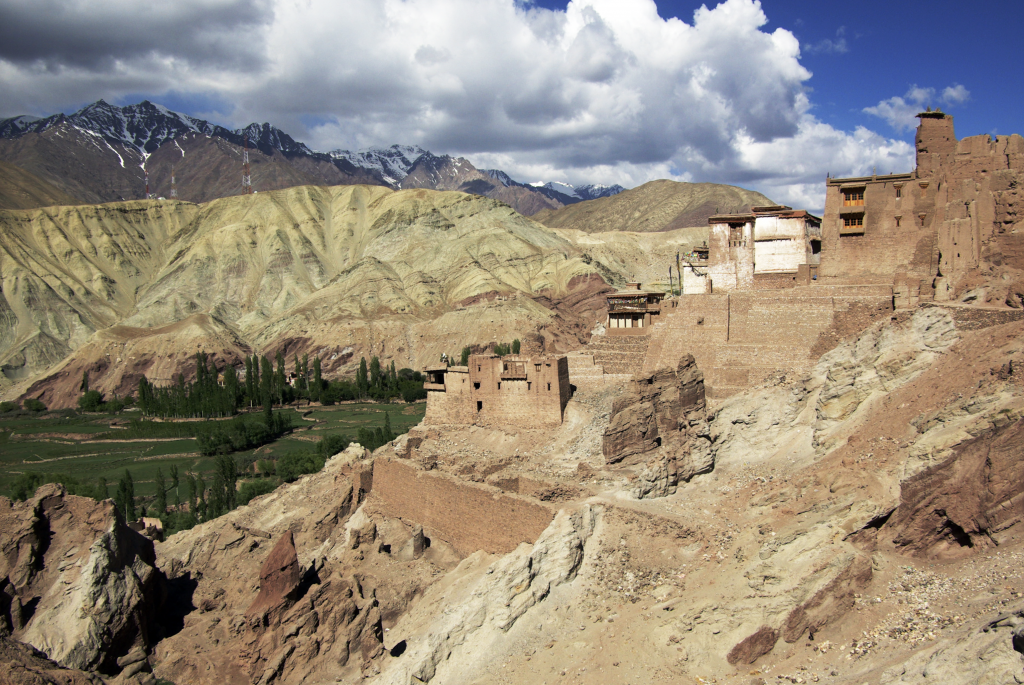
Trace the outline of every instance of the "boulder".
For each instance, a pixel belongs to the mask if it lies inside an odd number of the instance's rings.
[[[727,655],[727,661],[731,664],[752,664],[762,656],[772,651],[778,639],[779,635],[777,631],[769,626],[763,625],[756,631],[735,645]]]

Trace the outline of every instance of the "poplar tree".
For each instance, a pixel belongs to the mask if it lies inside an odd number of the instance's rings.
[[[246,355],[245,362],[245,389],[246,395],[251,409],[253,403],[252,400],[254,396],[253,373],[253,368],[252,359]]]
[[[158,467],[155,478],[156,492],[156,502],[157,516],[163,516],[166,512],[167,505],[166,494],[166,483],[161,468]]]
[[[178,510],[181,504],[180,498],[179,485],[180,485],[179,476],[177,465],[171,465],[170,469],[171,481],[172,481],[171,486],[175,493],[174,500],[175,509]]]
[[[134,484],[130,471],[126,469],[123,476],[119,482],[117,492],[115,496],[115,502],[118,509],[124,516],[126,522],[136,520],[137,516],[136,508],[134,498]]]
[[[359,369],[357,372],[357,386],[360,398],[362,399],[366,397],[369,387],[367,366],[365,358],[361,358]]]
[[[318,402],[322,402],[322,378],[321,361],[318,355],[314,358],[313,369],[313,388],[314,388],[312,396]]]
[[[265,421],[268,428],[272,427],[273,376],[273,373],[270,361],[264,356],[261,361],[262,367],[262,372],[261,391]]]
[[[369,384],[371,389],[378,392],[382,390],[380,362],[378,356],[372,356],[369,369],[370,375],[370,379]]]
[[[277,366],[277,371],[275,379],[276,386],[280,401],[279,403],[283,408],[284,402],[284,390],[286,383],[285,362],[282,352],[278,351],[276,356]]]

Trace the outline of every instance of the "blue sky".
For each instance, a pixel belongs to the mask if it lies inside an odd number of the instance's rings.
[[[339,0],[184,0],[157,6],[119,0],[0,0],[0,117],[70,111],[102,97],[118,105],[146,99],[231,127],[266,120],[320,150],[403,143],[467,157],[480,168],[501,167],[517,179],[636,185],[655,178],[730,183],[756,189],[781,202],[818,211],[823,203],[825,176],[909,170],[912,165],[913,113],[930,104],[955,115],[957,135],[1024,132],[1019,120],[1024,89],[1017,34],[1024,23],[1024,4],[979,1],[974,3],[864,0],[847,5],[791,0],[725,0],[719,4],[660,0]]]

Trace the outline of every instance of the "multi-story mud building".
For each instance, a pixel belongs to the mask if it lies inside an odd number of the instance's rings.
[[[910,173],[868,177],[827,179],[823,226],[823,256],[819,273],[823,283],[892,283],[896,307],[910,307],[930,300],[947,301],[967,274],[986,262],[1001,262],[1004,254],[1023,254],[1024,236],[1016,231],[1024,217],[1020,186],[1024,172],[1024,139],[1019,135],[1000,136],[980,135],[956,141],[952,116],[936,110],[919,114],[920,122],[916,135],[916,169]]]
[[[821,219],[805,211],[781,205],[752,207],[749,213],[716,215],[709,218],[709,243],[707,259],[690,262],[683,270],[683,294],[693,294],[787,287],[797,283],[806,284],[816,276],[821,250]]]
[[[561,424],[565,407],[570,397],[570,390],[568,363],[564,355],[544,355],[532,357],[517,355],[496,356],[492,354],[470,355],[468,366],[451,366],[444,364],[426,369],[427,410],[424,419],[425,424],[455,424],[528,428],[557,426]]]

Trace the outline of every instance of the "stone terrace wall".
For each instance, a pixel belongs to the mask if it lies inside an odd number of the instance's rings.
[[[374,461],[372,490],[369,501],[388,514],[420,524],[430,534],[436,535],[450,544],[461,554],[467,555],[479,550],[491,553],[508,553],[523,542],[534,543],[553,518],[556,511],[531,498],[506,493],[492,486],[465,481],[436,471],[424,471],[411,461],[387,457],[377,457]]]
[[[699,368],[704,372],[708,398],[720,399],[746,389],[780,373],[801,373],[807,371],[822,353],[839,341],[840,337],[854,332],[892,311],[892,289],[884,286],[835,287],[814,285],[777,291],[746,291],[727,294],[684,297],[680,309],[652,328],[650,347],[643,368],[648,373],[662,366],[673,367],[684,354],[693,354]],[[851,331],[851,321],[859,326]]]

